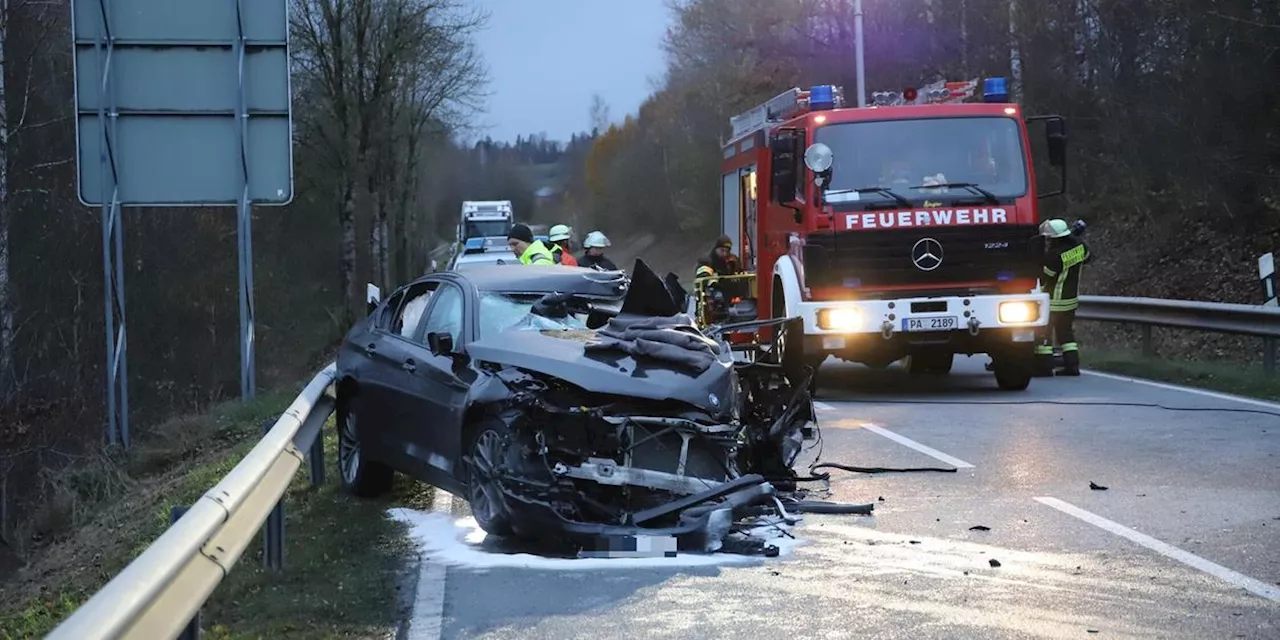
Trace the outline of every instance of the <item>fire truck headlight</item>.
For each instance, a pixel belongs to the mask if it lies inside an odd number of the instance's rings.
[[[852,331],[861,330],[863,323],[863,314],[857,308],[837,308],[819,310],[817,319],[820,327],[825,330],[846,331]]]
[[[1015,324],[1035,321],[1039,316],[1039,304],[1035,302],[1025,301],[1012,301],[1001,303],[998,308],[999,322],[1004,323]]]

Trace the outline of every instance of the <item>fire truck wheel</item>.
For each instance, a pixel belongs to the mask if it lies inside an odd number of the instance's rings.
[[[993,358],[993,370],[998,385],[1001,390],[1012,391],[1021,391],[1027,389],[1033,376],[1033,368],[1029,359],[1013,357]]]
[[[914,375],[946,375],[951,371],[954,358],[954,354],[947,352],[926,351],[921,353],[909,355],[906,363],[909,374]]]

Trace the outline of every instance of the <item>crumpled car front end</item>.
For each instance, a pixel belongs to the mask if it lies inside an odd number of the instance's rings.
[[[486,422],[497,435],[464,457],[483,493],[520,537],[563,540],[584,548],[610,547],[612,541],[656,537],[675,541],[676,551],[725,551],[770,555],[778,550],[764,539],[743,534],[760,515],[792,520],[777,500],[779,489],[794,490],[792,464],[800,448],[803,432],[814,418],[807,382],[789,380],[779,366],[766,362],[735,363],[727,348],[693,328],[688,318],[664,306],[627,313],[590,332],[533,331],[477,345],[473,355],[489,363],[503,391],[486,404]]]

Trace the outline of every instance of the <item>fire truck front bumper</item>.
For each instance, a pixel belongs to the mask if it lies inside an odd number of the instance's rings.
[[[914,342],[933,342],[958,338],[966,342],[1034,343],[1042,337],[1049,321],[1049,295],[1041,293],[1027,294],[926,297],[907,297],[894,299],[843,301],[807,301],[799,304],[799,315],[803,318],[807,350],[828,352],[841,350],[878,335],[883,340]]]

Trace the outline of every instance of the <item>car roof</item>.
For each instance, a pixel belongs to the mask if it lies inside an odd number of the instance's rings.
[[[450,272],[472,283],[481,292],[523,293],[551,293],[556,292],[608,297],[620,297],[626,290],[617,288],[618,280],[624,275],[620,272],[603,272],[590,268],[558,265],[550,266],[518,265],[487,265],[470,268],[463,272]]]
[[[507,251],[486,251],[459,255],[454,264],[491,264],[496,265],[499,259],[511,262],[517,262],[518,258],[513,252]]]

